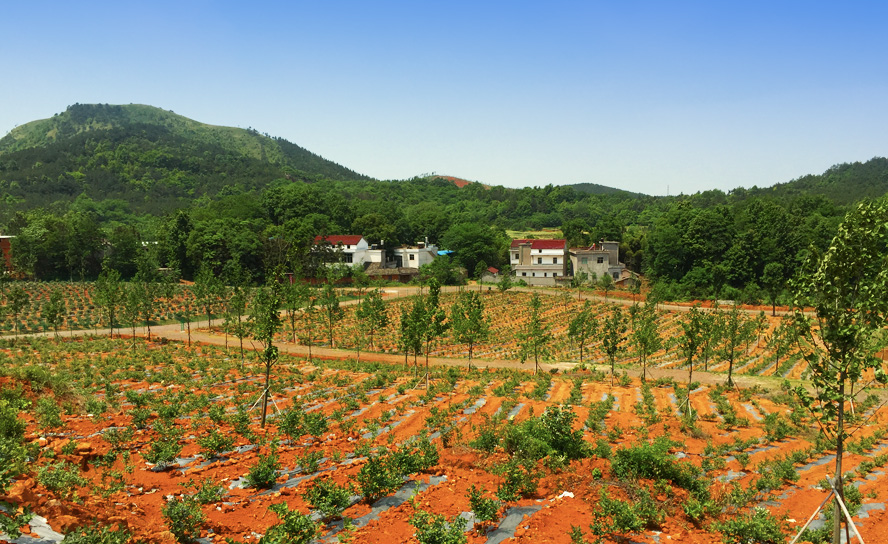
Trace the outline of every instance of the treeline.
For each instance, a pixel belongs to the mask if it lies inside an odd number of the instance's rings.
[[[319,270],[310,250],[315,235],[360,233],[371,243],[383,243],[388,247],[425,240],[455,251],[455,262],[474,276],[480,265],[501,267],[507,263],[508,229],[560,228],[572,246],[583,246],[604,238],[621,241],[621,258],[632,269],[650,276],[666,298],[701,297],[744,299],[776,298],[811,248],[825,249],[846,209],[823,196],[774,197],[727,194],[717,191],[667,198],[580,194],[569,187],[541,187],[512,190],[496,186],[488,190],[475,183],[460,190],[449,182],[431,177],[396,182],[327,180],[321,183],[290,182],[279,178],[263,190],[239,191],[197,199],[189,206],[162,216],[135,214],[120,200],[97,201],[82,195],[68,205],[17,212],[3,229],[14,236],[14,259],[20,271],[38,279],[89,279],[97,277],[103,262],[126,278],[134,276],[140,256],[149,253],[159,266],[175,268],[188,280],[203,266],[221,275],[230,269],[244,270],[253,281],[263,282],[266,271],[280,267],[311,277]]]
[[[668,197],[653,197],[596,186],[547,186],[516,189],[472,183],[462,188],[436,176],[394,181],[370,180],[286,142],[249,130],[212,127],[148,106],[73,106],[55,118],[20,127],[0,142],[0,230],[16,236],[13,249],[18,271],[37,279],[94,279],[104,264],[130,279],[146,254],[157,266],[177,269],[186,280],[204,266],[219,275],[233,269],[244,271],[252,281],[263,282],[267,271],[281,267],[309,277],[319,270],[310,248],[315,235],[362,234],[371,243],[383,243],[387,248],[427,240],[454,252],[454,262],[473,276],[486,267],[507,265],[508,230],[560,229],[572,247],[585,246],[603,239],[620,241],[621,260],[632,270],[646,275],[666,298],[776,299],[810,248],[825,248],[851,203],[888,192],[888,158],[837,166],[818,176],[808,176],[774,187],[714,191]],[[45,131],[50,128],[58,130],[51,139]]]

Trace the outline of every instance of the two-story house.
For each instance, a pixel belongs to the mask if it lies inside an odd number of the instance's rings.
[[[341,262],[348,265],[364,265],[373,262],[380,262],[382,258],[382,254],[381,250],[372,249],[362,235],[331,235],[326,237],[316,236],[314,240],[315,247],[327,243],[332,251],[331,261],[336,262]]]
[[[562,278],[567,275],[567,263],[569,257],[566,240],[562,239],[516,239],[511,242],[510,253],[510,265],[516,280],[522,280],[532,285],[556,285],[556,278]]]
[[[585,272],[590,278],[600,278],[605,275],[610,275],[615,282],[620,280],[626,267],[623,263],[619,262],[619,243],[614,241],[602,241],[587,248],[570,248],[570,256],[574,275],[580,272]]]

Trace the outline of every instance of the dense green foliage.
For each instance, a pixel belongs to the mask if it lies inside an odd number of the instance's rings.
[[[710,297],[788,301],[783,288],[813,247],[824,250],[850,203],[888,191],[888,158],[836,166],[821,175],[811,175],[767,189],[750,188],[656,198],[587,184],[513,189],[472,183],[460,188],[444,178],[428,177],[397,181],[374,181],[323,159],[288,142],[248,130],[204,125],[159,109],[146,106],[75,105],[52,118],[20,126],[0,141],[0,227],[4,233],[16,235],[14,253],[18,270],[40,279],[96,278],[103,262],[127,279],[137,272],[140,259],[178,270],[183,278],[191,280],[202,267],[230,281],[237,274],[249,282],[263,282],[266,272],[280,266],[308,277],[318,274],[318,256],[309,252],[315,235],[353,233],[389,247],[425,239],[456,252],[453,260],[472,276],[487,266],[501,267],[507,262],[508,230],[560,228],[572,247],[610,238],[621,242],[621,261],[655,280],[661,298]]]

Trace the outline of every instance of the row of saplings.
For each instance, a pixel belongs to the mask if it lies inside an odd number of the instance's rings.
[[[754,489],[744,490],[736,485],[733,492],[717,501],[710,496],[710,482],[702,469],[689,462],[679,462],[669,450],[680,445],[662,436],[651,442],[612,451],[603,439],[594,445],[585,441],[581,430],[572,430],[577,415],[568,407],[550,407],[539,417],[531,417],[517,425],[508,421],[504,413],[489,420],[479,431],[471,446],[487,452],[503,451],[508,459],[493,468],[503,478],[494,495],[472,485],[468,498],[480,532],[486,532],[498,521],[505,504],[534,494],[543,472],[540,465],[552,470],[561,470],[575,460],[594,456],[611,460],[609,482],[599,468],[593,469],[592,476],[598,483],[597,506],[587,530],[573,525],[570,535],[573,543],[598,542],[660,527],[667,515],[673,515],[679,503],[688,521],[700,526],[707,516],[720,513],[729,508],[736,512],[747,505],[756,493]],[[371,449],[367,444],[355,453],[368,457],[352,484],[340,485],[330,479],[316,478],[302,494],[304,501],[327,522],[341,518],[344,510],[362,498],[371,503],[398,490],[411,475],[426,470],[438,464],[438,450],[425,435],[398,447]],[[199,504],[218,501],[220,490],[204,483],[191,494],[170,500],[162,512],[175,538],[182,542],[191,542],[199,535],[203,518]],[[744,542],[776,543],[785,541],[785,530],[781,522],[764,509],[756,509],[752,513],[710,525],[721,532],[726,542]],[[465,520],[457,515],[451,519],[421,510],[414,502],[414,513],[410,520],[420,544],[457,544],[467,542]],[[269,507],[281,521],[267,530],[260,543],[305,543],[317,537],[321,528],[310,516],[288,508],[285,503]],[[275,449],[278,439],[271,439],[246,478],[247,486],[268,489],[275,485],[280,468]],[[344,531],[350,531],[353,525],[345,518]],[[625,495],[628,500],[622,500],[616,495]]]

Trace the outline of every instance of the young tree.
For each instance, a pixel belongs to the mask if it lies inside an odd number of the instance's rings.
[[[344,313],[339,303],[338,295],[331,282],[326,282],[322,288],[317,302],[321,312],[325,326],[327,330],[330,347],[334,348],[334,329],[336,324],[343,319]]]
[[[382,292],[378,289],[369,292],[359,305],[356,311],[356,316],[363,325],[361,329],[366,331],[369,336],[369,345],[372,350],[374,346],[374,335],[376,331],[383,329],[388,326],[389,320],[385,303],[382,298]]]
[[[700,319],[701,332],[700,355],[703,360],[704,370],[708,372],[708,362],[713,355],[717,346],[721,343],[721,338],[720,317],[718,311],[718,304],[716,301],[711,312],[701,312]]]
[[[603,326],[600,330],[600,339],[602,348],[609,360],[611,368],[611,385],[614,386],[615,370],[615,361],[618,354],[624,349],[621,345],[627,328],[625,318],[619,306],[614,306],[609,316],[604,319]]]
[[[734,362],[739,351],[742,351],[744,343],[751,332],[749,325],[750,321],[746,314],[742,312],[738,304],[735,303],[729,312],[720,311],[719,316],[719,327],[722,333],[723,342],[718,353],[729,363],[727,383],[728,387],[734,387],[734,382],[732,377]]]
[[[429,291],[425,301],[425,313],[421,329],[423,339],[425,346],[425,366],[426,390],[429,386],[429,356],[432,345],[449,327],[445,311],[440,306],[440,285],[436,279],[432,278],[429,284]]]
[[[885,257],[888,251],[888,204],[884,200],[879,202],[864,202],[846,216],[826,252],[821,256],[811,254],[806,263],[807,272],[796,284],[795,317],[801,335],[808,339],[809,350],[805,353],[815,391],[812,396],[801,385],[796,392],[818,421],[823,431],[835,441],[836,454],[835,475],[835,489],[838,496],[834,510],[833,543],[839,544],[843,517],[838,502],[843,499],[844,486],[842,464],[845,441],[851,434],[846,426],[846,404],[855,400],[858,395],[874,382],[887,383],[882,360],[877,357],[877,338],[888,322],[888,268]],[[816,315],[813,319],[803,312],[804,306],[813,307]]]
[[[410,352],[412,352],[414,357],[413,365],[415,377],[418,377],[418,356],[422,349],[423,339],[423,330],[425,323],[425,317],[426,313],[424,297],[420,296],[415,296],[409,308],[406,305],[402,307],[399,329],[400,333],[399,342],[400,347],[404,350],[405,356],[405,365],[407,365]]]
[[[142,314],[141,306],[143,302],[140,294],[140,290],[137,284],[131,282],[123,285],[122,293],[123,307],[123,318],[126,323],[130,324],[132,332],[132,349],[135,350],[136,340],[136,326]]]
[[[541,304],[540,299],[538,294],[534,293],[529,303],[530,313],[530,318],[522,332],[519,333],[519,347],[520,359],[523,364],[528,358],[532,357],[534,361],[534,374],[538,373],[540,359],[547,359],[550,355],[548,345],[552,338],[548,324],[543,321],[540,312]]]
[[[497,287],[500,293],[504,293],[510,289],[513,285],[510,268],[507,264],[500,272],[500,279],[497,284]]]
[[[631,338],[636,350],[642,370],[641,380],[644,384],[646,380],[646,368],[648,358],[662,348],[663,342],[659,333],[658,312],[654,303],[650,302],[640,306],[634,317],[633,324],[633,329]]]
[[[151,321],[154,317],[157,311],[158,295],[158,283],[152,278],[144,276],[139,271],[130,286],[133,294],[138,298],[138,302],[137,306],[141,312],[141,317],[146,327],[147,333],[147,339],[151,341]]]
[[[295,277],[293,282],[287,283],[283,286],[283,303],[287,318],[290,325],[292,342],[296,343],[296,323],[298,315],[302,310],[310,296],[310,287]]]
[[[472,367],[473,348],[475,344],[484,341],[488,338],[490,325],[489,320],[484,313],[484,304],[482,298],[476,291],[465,291],[460,293],[455,304],[451,308],[451,315],[450,320],[455,341],[468,345],[469,362],[467,366]]]
[[[104,268],[95,283],[95,291],[98,304],[103,307],[107,316],[107,322],[110,329],[112,339],[117,310],[123,302],[125,297],[124,289],[119,272],[113,269],[108,268]]]
[[[575,273],[571,280],[571,286],[577,289],[577,299],[580,300],[581,298],[581,289],[589,280],[588,274],[584,271],[580,271]]]
[[[25,289],[18,285],[15,285],[7,290],[6,297],[8,312],[12,315],[13,321],[15,341],[17,341],[17,336],[20,330],[20,325],[18,317],[30,300],[30,295]]]
[[[681,321],[682,335],[678,340],[679,348],[686,361],[689,371],[688,385],[693,381],[693,360],[699,350],[703,340],[702,312],[696,307],[692,307],[688,313],[687,318]]]
[[[60,289],[53,289],[48,300],[42,307],[42,313],[45,320],[53,329],[56,337],[58,337],[58,330],[63,320],[66,310],[66,305]]]
[[[201,267],[195,279],[192,290],[197,303],[207,317],[207,324],[208,328],[212,328],[212,317],[222,295],[224,290],[224,285],[217,275],[214,273],[210,267],[205,265]]]
[[[607,300],[608,292],[614,288],[614,281],[609,273],[605,273],[598,279],[597,284],[598,288],[604,292],[604,298],[606,302]]]
[[[260,288],[256,291],[251,302],[250,315],[250,321],[252,336],[262,345],[262,360],[265,366],[265,382],[263,394],[263,403],[261,427],[265,428],[270,382],[270,373],[272,368],[278,360],[278,349],[274,344],[275,335],[282,327],[279,310],[282,300],[279,283],[273,277],[267,285]]]
[[[763,271],[761,279],[763,285],[768,295],[769,300],[772,305],[772,316],[776,316],[776,305],[777,299],[781,291],[784,287],[786,283],[784,268],[782,264],[776,262],[772,262],[765,265]]]
[[[312,349],[314,334],[314,324],[316,321],[317,307],[316,298],[310,293],[302,312],[302,329],[303,333],[300,336],[300,341],[308,347],[309,362],[312,360]]]
[[[577,342],[579,345],[579,359],[581,364],[583,363],[584,353],[584,347],[587,340],[597,334],[598,323],[592,313],[592,307],[589,300],[586,300],[582,309],[570,322],[568,328],[568,336],[572,342]]]

